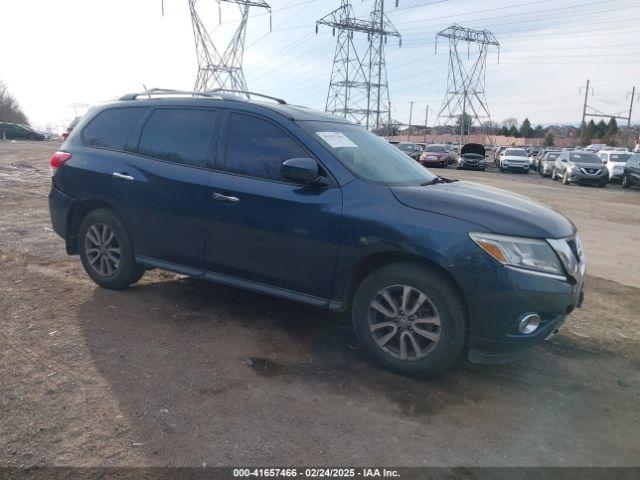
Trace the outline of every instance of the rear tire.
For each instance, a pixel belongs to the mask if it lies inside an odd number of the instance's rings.
[[[459,356],[465,343],[467,319],[465,302],[454,283],[443,274],[422,264],[408,263],[394,263],[378,269],[365,278],[356,291],[352,308],[352,319],[355,332],[364,349],[373,360],[386,369],[408,376],[424,378],[436,375],[451,366]],[[386,297],[392,298],[393,305],[386,301]],[[386,315],[376,307],[386,310]],[[421,294],[425,296],[420,304]]]
[[[86,272],[95,283],[104,288],[111,289],[122,289],[138,281],[144,273],[145,269],[136,263],[130,239],[122,222],[115,212],[106,208],[101,208],[88,213],[81,222],[78,232],[78,247],[81,260]]]

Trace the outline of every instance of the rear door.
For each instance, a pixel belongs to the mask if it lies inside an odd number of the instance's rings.
[[[326,185],[300,185],[283,181],[280,177],[281,162],[291,158],[314,157],[294,136],[281,125],[271,119],[243,112],[226,112],[225,144],[221,145],[217,170],[211,177],[208,205],[206,261],[207,275],[220,280],[230,277],[258,285],[258,289],[268,286],[308,295],[307,300],[321,305],[329,297],[338,253],[338,231],[342,207],[342,195],[338,186],[330,182]],[[328,172],[322,173],[329,178]]]
[[[202,275],[204,259],[204,225],[209,178],[211,174],[207,168],[215,142],[215,125],[217,114],[216,110],[204,108],[166,107],[151,110],[129,145],[127,154],[119,157],[113,167],[110,198],[123,217],[132,240],[136,258],[143,263],[163,266],[192,275]]]

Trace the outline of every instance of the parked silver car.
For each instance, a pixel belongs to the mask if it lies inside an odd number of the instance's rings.
[[[561,153],[560,151],[551,151],[545,153],[539,162],[539,166],[538,170],[540,175],[543,177],[551,177],[556,160]]]

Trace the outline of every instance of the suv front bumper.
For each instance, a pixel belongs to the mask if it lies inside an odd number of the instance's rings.
[[[515,359],[523,352],[556,333],[564,323],[566,316],[582,304],[586,267],[584,260],[578,260],[565,240],[551,240],[564,251],[556,251],[570,274],[565,277],[557,275],[549,275],[500,265],[466,280],[461,286],[464,292],[472,292],[465,295],[469,309],[470,316],[468,354],[469,360],[476,363],[500,363]],[[532,312],[541,317],[540,325],[534,332],[527,334],[519,332],[518,325],[521,319]]]
[[[529,169],[529,163],[516,164],[510,163],[505,163],[501,165],[504,170],[523,171],[528,171]]]
[[[607,184],[609,180],[609,175],[607,169],[603,169],[597,174],[592,174],[584,173],[579,170],[570,172],[568,178],[570,183],[580,184],[585,185],[600,185]]]

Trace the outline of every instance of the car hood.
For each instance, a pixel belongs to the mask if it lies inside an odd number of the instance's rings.
[[[528,161],[528,157],[520,156],[508,156],[504,155],[500,157],[503,160],[517,160]]]
[[[461,147],[460,153],[463,155],[468,154],[475,154],[484,156],[485,154],[485,149],[483,145],[475,143],[468,143]]]
[[[408,207],[457,218],[483,226],[494,233],[507,235],[540,238],[564,238],[574,234],[576,228],[566,217],[525,197],[496,188],[488,187],[470,182],[456,181],[425,186],[407,187],[390,187],[393,194],[399,202]]]

